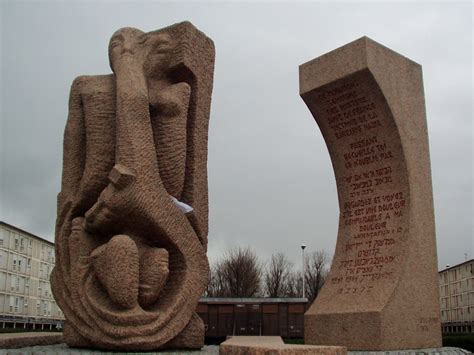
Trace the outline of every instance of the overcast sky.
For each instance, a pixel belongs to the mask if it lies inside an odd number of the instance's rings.
[[[148,32],[187,19],[214,40],[216,48],[216,62],[209,134],[209,191],[210,211],[209,258],[214,261],[230,246],[250,246],[264,259],[277,252],[285,252],[298,267],[301,263],[299,244],[306,243],[309,251],[324,249],[332,254],[335,248],[338,220],[338,207],[335,180],[327,149],[317,126],[298,93],[298,65],[365,35],[422,64],[424,79],[432,165],[439,265],[454,264],[473,257],[473,134],[472,77],[473,8],[470,2],[459,3],[405,2],[392,3],[344,2],[264,3],[224,2],[125,2],[119,5],[109,2],[38,2],[1,1],[1,32],[0,219],[50,240],[54,238],[56,196],[60,188],[63,132],[67,116],[67,107],[70,84],[76,76],[109,73],[107,46],[112,33],[120,27],[131,26]]]

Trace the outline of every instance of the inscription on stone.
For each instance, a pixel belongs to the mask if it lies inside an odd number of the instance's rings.
[[[421,71],[419,65],[366,38],[356,41],[300,66],[300,94],[313,115],[326,142],[336,177],[340,214],[336,249],[330,273],[322,290],[305,315],[305,344],[345,345],[351,350],[386,350],[437,347],[441,345],[434,222],[429,155]]]
[[[332,141],[336,141],[340,148],[336,158],[339,162],[341,178],[339,182],[344,192],[344,200],[341,210],[342,223],[348,237],[344,245],[345,257],[338,261],[339,272],[327,281],[338,285],[337,296],[364,294],[374,291],[381,280],[392,279],[394,275],[392,264],[397,262],[397,244],[405,228],[399,224],[406,208],[406,193],[398,187],[400,180],[397,176],[397,168],[392,162],[397,159],[397,147],[393,146],[392,136],[386,132],[390,125],[389,119],[376,102],[377,96],[369,95],[372,91],[369,84],[364,80],[352,80],[319,92],[317,99],[323,113],[322,119]]]

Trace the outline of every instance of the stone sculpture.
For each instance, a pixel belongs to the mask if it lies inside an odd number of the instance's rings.
[[[119,29],[112,37],[109,47],[109,59],[114,75],[82,76],[74,80],[70,94],[69,115],[65,131],[62,187],[58,199],[58,214],[56,226],[56,266],[51,277],[53,293],[65,316],[64,340],[71,346],[123,350],[147,350],[172,347],[201,348],[204,340],[204,325],[194,311],[208,281],[207,241],[208,225],[207,168],[207,140],[214,61],[214,43],[187,21],[148,34],[132,28]]]
[[[433,348],[441,346],[440,314],[434,217],[428,140],[421,66],[414,62],[369,39],[364,37],[300,66],[300,94],[315,118],[328,147],[336,177],[340,209],[339,230],[335,254],[331,270],[323,289],[305,315],[305,344],[346,345],[349,350],[375,350]]]

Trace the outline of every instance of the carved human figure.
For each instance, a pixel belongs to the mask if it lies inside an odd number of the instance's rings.
[[[144,350],[167,346],[202,347],[203,324],[193,311],[207,283],[208,267],[206,252],[207,218],[207,177],[206,173],[207,135],[214,52],[212,42],[189,23],[181,23],[162,30],[147,33],[131,28],[120,29],[112,36],[109,47],[109,59],[114,75],[81,77],[74,81],[71,91],[69,116],[64,139],[64,160],[62,190],[58,197],[57,244],[57,265],[52,276],[53,292],[66,317],[65,338],[67,343],[74,346],[95,346],[103,348]]]

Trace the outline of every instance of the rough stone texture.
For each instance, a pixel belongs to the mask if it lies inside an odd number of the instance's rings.
[[[47,345],[58,344],[63,342],[63,333],[39,332],[26,332],[24,333],[10,333],[0,334],[0,348],[13,349],[26,347],[38,345],[41,346]]]
[[[207,242],[208,226],[207,163],[207,140],[214,61],[214,47],[212,41],[187,21],[157,31],[145,33],[133,28],[120,29],[112,37],[109,47],[109,58],[114,75],[80,76],[73,81],[70,95],[69,114],[65,130],[62,188],[58,198],[58,214],[56,226],[56,265],[51,278],[53,293],[65,316],[64,339],[69,346],[122,350],[150,350],[175,346],[182,348],[201,348],[204,342],[204,325],[194,311],[208,280]],[[191,206],[194,210],[185,214],[176,200]]]
[[[309,344],[343,345],[352,350],[379,350],[441,347],[441,336],[436,247],[430,163],[421,66],[368,38],[364,37],[300,66],[300,94],[315,118],[328,147],[337,183],[340,212],[338,239],[331,272],[320,294],[305,315],[305,342]]]
[[[278,354],[287,355],[312,354],[341,355],[347,354],[347,349],[340,346],[327,346],[299,345],[285,344],[280,336],[233,336],[221,344],[219,351],[220,355],[274,355]]]

